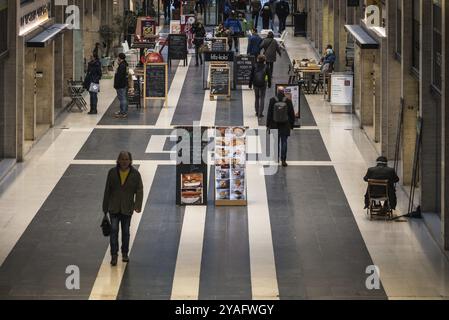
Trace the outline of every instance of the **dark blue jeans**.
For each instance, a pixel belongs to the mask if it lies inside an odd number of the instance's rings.
[[[280,155],[281,161],[285,162],[287,158],[288,140],[288,136],[280,135],[279,134],[278,141],[278,154]],[[279,154],[279,150],[280,148],[280,152]]]
[[[94,92],[89,92],[90,96],[90,105],[93,110],[96,110],[97,109],[98,97],[98,93]]]
[[[111,226],[110,242],[111,250],[111,256],[117,255],[119,247],[118,235],[119,231],[119,224],[121,224],[122,238],[122,245],[121,250],[122,254],[128,254],[129,250],[130,229],[131,219],[131,215],[117,214],[110,214]]]
[[[116,89],[117,93],[117,96],[120,102],[120,111],[122,114],[126,114],[128,113],[128,109],[127,92],[127,88],[124,88],[120,89]]]

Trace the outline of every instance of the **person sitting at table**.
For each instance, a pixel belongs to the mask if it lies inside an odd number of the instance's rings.
[[[269,2],[266,2],[262,7],[260,16],[262,17],[262,28],[266,30],[269,29],[270,24],[270,20],[272,17],[272,13],[271,8]]]
[[[336,60],[336,56],[333,49],[332,45],[329,44],[326,48],[324,55],[321,59],[320,62],[322,65],[322,69],[321,69],[323,73],[332,73],[334,68],[334,64]]]

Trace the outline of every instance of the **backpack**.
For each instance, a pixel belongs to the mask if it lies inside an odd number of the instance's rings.
[[[274,104],[273,121],[277,123],[287,123],[289,120],[288,110],[287,99],[284,97],[282,101],[275,97],[276,103]]]
[[[262,67],[264,68],[256,69],[254,74],[253,83],[255,87],[264,87],[266,83],[266,72],[267,74],[266,66]]]

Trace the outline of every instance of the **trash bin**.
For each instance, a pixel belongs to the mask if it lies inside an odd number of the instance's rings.
[[[304,36],[304,38],[307,34],[307,13],[303,12],[297,12],[293,14],[294,20],[294,36]]]

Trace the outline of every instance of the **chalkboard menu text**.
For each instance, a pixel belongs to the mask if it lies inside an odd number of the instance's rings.
[[[228,45],[227,43],[228,39],[226,38],[212,38],[211,41],[211,51],[215,52],[220,51],[227,51],[227,47]]]
[[[225,96],[230,97],[230,70],[228,67],[218,66],[214,66],[212,65],[210,69],[210,94],[212,99],[214,95],[215,96]]]
[[[254,62],[254,58],[253,56],[243,55],[238,55],[235,59],[235,77],[234,77],[236,86],[237,85],[249,85],[251,73]]]
[[[167,99],[168,77],[167,63],[151,63],[145,64],[144,75],[144,106],[146,106],[146,99]]]
[[[186,60],[187,58],[187,38],[186,34],[170,34],[168,40],[168,57],[169,61],[172,60]]]

